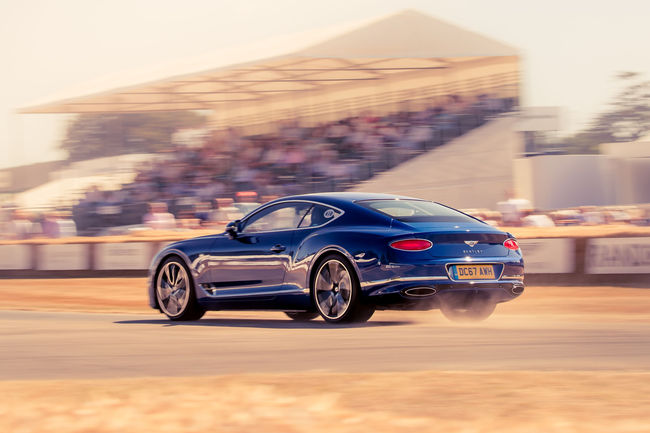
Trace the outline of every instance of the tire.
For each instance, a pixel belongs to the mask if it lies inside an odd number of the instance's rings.
[[[155,280],[156,286],[155,290],[156,294],[156,299],[161,312],[167,316],[170,320],[177,321],[185,321],[198,320],[205,314],[205,310],[198,305],[194,290],[194,283],[189,270],[185,264],[180,258],[172,256],[166,259],[161,266]]]
[[[488,295],[472,294],[459,295],[447,297],[441,300],[440,309],[443,315],[452,322],[478,322],[486,319],[494,312],[496,305]]]
[[[306,312],[285,312],[286,315],[293,320],[294,320],[298,322],[306,322],[311,320],[319,316],[319,312],[304,311]]]
[[[374,312],[374,306],[364,304],[358,278],[352,266],[346,258],[339,254],[333,253],[325,255],[319,262],[312,278],[311,289],[312,299],[317,311],[326,322],[333,323],[358,323],[365,322],[370,319]]]

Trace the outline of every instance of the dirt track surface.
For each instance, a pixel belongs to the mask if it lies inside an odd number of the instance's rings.
[[[1,356],[0,380],[19,379],[82,378],[144,376],[177,376],[246,373],[270,373],[303,371],[352,372],[408,371],[423,370],[642,370],[650,366],[650,323],[643,321],[626,322],[619,320],[583,321],[578,318],[506,314],[477,325],[453,325],[436,312],[381,312],[367,324],[352,326],[333,326],[321,321],[306,323],[293,322],[278,313],[222,313],[191,323],[172,323],[160,316],[0,311],[0,346],[7,348]]]
[[[126,313],[141,313],[150,314],[154,311],[147,306],[147,278],[76,278],[74,279],[0,279],[0,298],[2,302],[1,308],[7,310],[21,310]],[[611,286],[532,286],[526,288],[525,294],[514,301],[498,305],[496,317],[506,314],[533,314],[546,313],[555,315],[562,314],[574,315],[579,314],[582,320],[600,320],[600,315],[606,315],[614,320],[612,316],[619,315],[621,320],[645,320],[650,312],[650,290],[632,286],[627,287]],[[259,313],[237,313],[246,317],[259,317]],[[221,317],[225,313],[210,313],[211,317]],[[428,315],[439,315],[435,311]],[[413,313],[396,313],[401,315]]]
[[[145,279],[76,279],[72,280],[0,280],[0,296],[5,307],[0,313],[0,432],[6,432],[250,432],[446,432],[564,432],[597,433],[650,431],[650,289],[627,287],[529,287],[521,298],[499,306],[493,317],[478,325],[454,325],[436,312],[378,312],[366,326],[330,326],[319,320],[306,324],[293,323],[278,312],[211,312],[201,321],[178,325],[145,307]]]
[[[320,320],[304,323],[293,322],[279,312],[210,312],[200,321],[187,323],[171,322],[145,305],[145,279],[0,280],[0,295],[6,308],[41,311],[0,311],[0,344],[2,348],[0,379],[81,378],[137,376],[175,376],[238,373],[324,370],[333,372],[396,371],[436,369],[489,370],[571,370],[646,369],[650,364],[650,289],[615,287],[528,287],[520,298],[498,306],[494,315],[483,323],[459,325],[450,323],[437,311],[378,311],[368,324],[351,326],[332,326]]]
[[[219,432],[268,432],[275,433],[364,432],[527,433],[639,433],[649,431],[650,373],[578,372],[451,372],[431,371],[414,373],[336,374],[310,373],[274,375],[246,375],[173,379],[159,378],[77,381],[0,382],[0,431],[16,433],[64,432],[68,433]]]

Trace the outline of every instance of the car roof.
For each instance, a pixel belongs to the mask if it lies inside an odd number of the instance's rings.
[[[318,201],[320,202],[334,205],[339,204],[352,204],[357,201],[363,200],[396,199],[416,199],[411,197],[390,194],[378,193],[354,192],[328,192],[324,193],[317,193],[297,195],[289,196],[280,198],[274,201],[299,200]]]

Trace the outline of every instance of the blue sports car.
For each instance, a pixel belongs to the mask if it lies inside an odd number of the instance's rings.
[[[286,197],[264,204],[241,219],[228,224],[224,233],[200,237],[170,244],[157,254],[152,263],[149,275],[149,298],[151,307],[159,310],[173,320],[198,320],[208,310],[282,310],[293,320],[306,321],[321,315],[326,322],[366,322],[377,309],[439,309],[450,320],[482,320],[493,312],[497,303],[514,299],[523,292],[524,265],[520,249],[514,237],[468,215],[438,203],[413,198],[382,194],[354,193],[324,193]]]

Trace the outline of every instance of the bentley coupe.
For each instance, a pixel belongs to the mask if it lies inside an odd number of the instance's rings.
[[[515,238],[473,217],[439,203],[402,196],[364,193],[322,193],[286,197],[264,204],[241,219],[228,223],[223,233],[199,237],[170,244],[156,255],[149,271],[149,304],[172,320],[198,320],[209,310],[275,310],[285,312],[292,320],[305,321],[321,316],[325,321],[335,323],[364,322],[380,309],[422,310],[439,309],[448,319],[464,321],[481,320],[491,315],[497,304],[517,298],[524,290],[524,266],[521,251]]]

